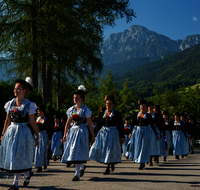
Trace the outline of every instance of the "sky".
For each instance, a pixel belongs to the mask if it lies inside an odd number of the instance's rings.
[[[126,29],[133,25],[140,25],[145,27],[149,30],[157,32],[159,34],[165,35],[173,40],[183,39],[190,35],[196,34],[200,34],[200,0],[141,0],[129,0],[131,8],[135,11],[137,18],[133,18],[133,19],[130,23],[126,23],[126,19],[120,19],[116,20],[116,26],[112,28],[113,27],[106,27],[104,30],[104,41],[108,38],[110,34],[115,33],[122,32]]]

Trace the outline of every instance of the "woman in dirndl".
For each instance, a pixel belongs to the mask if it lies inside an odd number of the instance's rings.
[[[179,155],[184,156],[185,154],[185,142],[187,138],[186,133],[185,126],[183,122],[181,122],[179,113],[175,113],[174,116],[175,121],[174,122],[172,134],[173,134],[173,155],[175,155],[175,158],[178,159],[179,159]]]
[[[61,162],[64,163],[71,164],[75,164],[76,170],[75,175],[72,181],[78,181],[80,176],[81,178],[84,174],[84,170],[86,169],[86,166],[82,164],[85,163],[89,160],[89,135],[87,125],[89,126],[90,131],[92,135],[91,143],[95,142],[94,141],[94,133],[91,120],[91,115],[92,113],[89,108],[82,104],[82,100],[83,102],[85,98],[85,88],[82,84],[78,87],[78,91],[74,92],[74,101],[75,105],[71,107],[67,110],[67,115],[68,117],[64,132],[63,141],[66,142],[65,145],[64,151]],[[72,125],[70,129],[70,133],[68,135],[68,133],[69,128],[72,121]],[[67,135],[67,140],[66,138]]]
[[[166,149],[165,136],[165,129],[164,127],[165,123],[163,117],[162,118],[161,113],[160,107],[159,105],[155,105],[154,110],[155,116],[155,120],[154,118],[155,123],[154,123],[157,128],[158,128],[159,134],[159,140],[160,150],[160,154],[161,155],[157,156],[156,161],[156,163],[159,163],[159,156],[163,156],[164,157],[166,153]]]
[[[189,154],[189,145],[188,141],[189,143],[190,134],[188,130],[189,126],[189,124],[186,119],[187,119],[187,114],[185,113],[180,113],[180,119],[183,125],[184,125],[186,137],[184,142],[185,148],[185,155],[182,155],[182,158],[187,155]]]
[[[53,158],[54,156],[54,161],[56,161],[58,156],[60,157],[60,161],[62,156],[63,150],[63,145],[61,139],[62,141],[62,127],[60,121],[60,116],[59,118],[56,114],[54,117],[54,122],[51,127],[52,134],[51,149]]]
[[[130,132],[131,128],[131,123],[130,125],[131,121],[131,118],[127,116],[128,117],[125,117],[124,132],[125,140],[123,144],[122,143],[123,156],[127,158],[128,160],[128,154],[127,147],[130,140],[129,137]]]
[[[114,96],[107,96],[105,97],[106,105],[106,110],[102,111],[99,115],[98,123],[97,127],[98,131],[95,143],[92,146],[89,153],[90,159],[102,163],[107,164],[106,170],[102,173],[105,174],[103,175],[110,174],[110,167],[112,172],[113,171],[115,170],[115,164],[120,163],[121,161],[121,145],[119,145],[124,143],[124,130],[121,113],[115,110],[114,107],[115,103]]]
[[[38,168],[37,169],[36,172],[42,172],[42,168],[44,165],[44,170],[47,169],[48,161],[48,144],[52,143],[51,142],[51,134],[50,123],[47,117],[46,116],[46,106],[44,105],[39,105],[37,109],[37,113],[38,117],[37,116],[36,122],[39,133],[39,146],[36,146],[35,148],[34,161],[34,167]],[[36,141],[36,135],[34,138],[35,138]]]
[[[27,125],[29,122],[36,135],[36,145],[38,145],[39,137],[37,128],[35,120],[35,113],[37,108],[35,103],[31,102],[23,97],[32,89],[32,81],[30,77],[28,77],[24,80],[20,80],[22,79],[17,80],[15,85],[14,92],[15,98],[10,101],[6,103],[4,107],[7,113],[3,131],[1,136],[0,157],[0,169],[5,170],[10,173],[14,173],[14,178],[13,185],[8,190],[19,190],[18,183],[23,172],[25,176],[23,186],[27,186],[29,184],[31,176],[33,175],[32,171],[33,161],[33,151],[34,143],[31,131]]]
[[[140,105],[140,112],[136,113],[134,116],[132,123],[132,128],[135,127],[132,131],[132,135],[130,135],[131,138],[129,150],[129,158],[133,160],[133,162],[138,163],[140,163],[139,171],[140,170],[144,169],[146,163],[150,161],[151,152],[152,136],[152,132],[155,133],[154,139],[155,137],[157,141],[159,141],[159,137],[155,127],[154,124],[151,114],[147,113],[146,111],[147,107],[147,103],[145,99],[144,99],[137,101]],[[152,129],[153,131],[150,130]]]
[[[150,130],[151,128],[151,148],[150,146],[151,150],[151,154],[150,152],[151,156],[150,159],[149,166],[153,166],[152,158],[154,157],[154,161],[157,162],[158,162],[158,158],[160,154],[160,144],[158,140],[156,139],[156,135],[153,131],[151,127]],[[147,102],[148,110],[148,114],[150,114],[151,115],[153,120],[154,126],[158,134],[159,136],[160,134],[159,129],[160,128],[156,127],[160,125],[156,125],[156,124],[158,120],[156,116],[156,115],[153,110],[154,110],[154,105],[152,101],[148,101],[150,102]]]
[[[166,161],[167,157],[168,155],[169,157],[169,151],[171,147],[172,149],[172,134],[173,124],[170,120],[169,122],[169,113],[167,111],[163,111],[162,113],[165,124],[164,126],[165,134],[165,141],[167,145],[166,152],[164,156],[164,161]]]

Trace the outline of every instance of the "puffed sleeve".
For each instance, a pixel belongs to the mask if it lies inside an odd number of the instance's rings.
[[[90,118],[92,114],[92,111],[87,107],[85,111],[85,116],[86,118]]]
[[[9,112],[9,110],[14,99],[13,99],[9,101],[4,105],[5,112],[6,111],[8,114]]]
[[[66,113],[67,117],[71,118],[70,117],[70,108],[69,108]]]
[[[30,102],[30,106],[28,112],[29,115],[35,114],[36,112],[37,107],[35,103],[34,102]]]

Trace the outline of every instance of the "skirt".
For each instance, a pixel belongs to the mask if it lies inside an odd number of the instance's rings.
[[[67,140],[64,144],[64,152],[61,161],[61,163],[69,163],[73,164],[82,163],[86,163],[89,159],[89,140],[88,129],[86,125],[85,124],[81,124],[79,125],[73,125],[70,129],[70,131],[67,136]]]
[[[125,140],[123,144],[122,143],[123,156],[126,157],[127,157],[127,148],[130,138],[129,140],[129,135],[125,135]]]
[[[61,141],[62,135],[61,131],[57,132],[54,132],[53,136],[52,137],[52,144],[51,148],[52,152],[52,156],[61,156],[62,154],[62,145]]]
[[[151,154],[150,152],[151,156],[159,156],[160,154],[160,143],[156,138],[156,136],[154,132],[150,126],[151,134]],[[156,129],[158,133],[159,134],[160,134],[158,129],[156,127]]]
[[[160,150],[160,156],[166,156],[166,146],[165,142],[164,135],[163,136],[161,139],[161,135],[159,135],[160,140],[159,138]]]
[[[150,161],[151,145],[151,138],[152,134],[151,130],[149,126],[143,126],[141,127],[137,126],[133,128],[132,136],[130,141],[129,154],[129,158],[133,160],[136,163],[143,163],[148,162]]]
[[[98,162],[107,164],[114,163],[112,164],[120,163],[121,161],[121,148],[119,140],[119,133],[116,127],[112,126],[114,127],[102,127],[100,131],[98,133],[96,140],[92,146],[90,150],[89,155],[90,159],[91,159]]]
[[[175,130],[172,132],[173,136],[173,155],[185,155],[185,136],[182,130],[178,130],[178,131]]]
[[[7,129],[2,140],[0,148],[0,168],[7,171],[11,173],[18,173],[25,172],[31,170],[31,169],[33,165],[33,151],[34,143],[32,134],[30,129],[27,125],[26,123],[15,123],[11,122],[11,124]]]
[[[167,130],[165,131],[166,135],[166,139],[167,147],[165,156],[169,156],[169,150],[172,146],[172,143],[171,138],[172,140],[171,134],[169,130]]]
[[[34,167],[38,168],[39,167],[46,166],[48,163],[47,155],[48,153],[48,135],[46,131],[40,131],[39,134],[39,146],[37,146],[35,147],[34,162]],[[36,135],[35,138],[36,140]]]

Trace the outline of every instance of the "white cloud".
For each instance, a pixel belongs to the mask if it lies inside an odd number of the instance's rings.
[[[197,17],[193,17],[193,21],[197,21]]]

